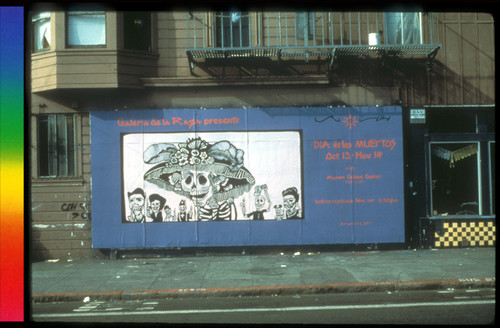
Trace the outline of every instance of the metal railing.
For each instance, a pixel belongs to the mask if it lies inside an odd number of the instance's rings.
[[[433,13],[403,12],[390,12],[386,13],[374,12],[201,12],[197,11],[187,13],[186,25],[187,41],[186,49],[191,51],[200,50],[251,50],[259,51],[278,49],[286,51],[290,55],[294,55],[294,50],[298,50],[297,55],[302,53],[304,48],[321,50],[334,47],[395,46],[399,47],[404,46],[412,47],[439,43],[438,23],[437,14]]]

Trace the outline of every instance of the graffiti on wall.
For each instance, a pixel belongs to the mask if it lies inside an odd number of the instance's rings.
[[[88,219],[90,220],[91,218],[87,208],[87,204],[82,202],[71,202],[69,203],[63,203],[60,208],[61,211],[66,212],[71,212],[72,218],[73,219],[75,219],[80,218],[85,220]]]
[[[281,131],[279,132],[237,132],[199,133],[194,138],[192,133],[154,133],[126,134],[122,136],[123,199],[122,223],[217,221],[248,220],[285,220],[302,219],[301,188],[301,140],[299,131]]]

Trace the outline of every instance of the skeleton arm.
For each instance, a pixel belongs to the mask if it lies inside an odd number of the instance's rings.
[[[265,184],[263,188],[264,195],[267,200],[268,206],[267,211],[270,212],[272,207],[272,203],[268,192],[267,187]]]

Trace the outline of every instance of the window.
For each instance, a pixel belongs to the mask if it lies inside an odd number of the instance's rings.
[[[477,117],[476,112],[464,110],[466,111],[446,109],[433,109],[427,111],[428,128],[430,133],[477,133]]]
[[[81,46],[85,47],[94,46],[105,46],[106,42],[106,25],[105,12],[89,12],[80,11],[76,12],[67,12],[67,43],[68,47],[77,47]]]
[[[69,114],[50,114],[46,115],[39,115],[37,127],[38,135],[38,177],[76,177],[76,163],[77,151],[76,153],[75,115]]]
[[[250,16],[248,12],[240,12],[236,11],[234,12],[217,12],[215,15],[216,39],[216,47],[248,47],[250,44]]]
[[[50,12],[44,12],[33,15],[32,19],[33,49],[34,52],[42,51],[50,49],[51,38],[50,17]]]
[[[479,168],[478,143],[474,142],[449,142],[437,143],[430,144],[431,156],[431,168],[432,200],[431,202],[433,215],[482,215],[480,203],[479,180],[480,173]]]
[[[415,12],[392,12],[388,13],[384,13],[384,38],[386,44],[417,44],[422,43],[421,19],[422,19],[421,13]]]
[[[297,40],[303,40],[307,41],[314,37],[315,27],[315,12],[297,12],[296,15],[295,27],[296,35]]]
[[[487,120],[487,124],[486,131],[489,133],[495,133],[495,111],[491,111],[489,112],[488,112],[486,120]]]
[[[144,51],[151,51],[151,14],[148,12],[125,12],[123,16],[124,18],[124,45],[125,49],[139,50]]]

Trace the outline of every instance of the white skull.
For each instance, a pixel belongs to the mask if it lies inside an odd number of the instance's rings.
[[[182,172],[181,186],[183,191],[189,193],[191,199],[195,202],[196,206],[201,206],[205,205],[208,200],[213,196],[214,189],[212,185],[211,173],[206,171],[187,170]]]

